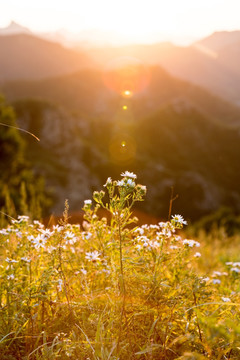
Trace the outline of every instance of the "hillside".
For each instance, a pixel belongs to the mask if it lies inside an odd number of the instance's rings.
[[[36,80],[5,82],[0,89],[13,104],[16,110],[19,125],[33,133],[42,140],[38,143],[28,136],[28,156],[35,165],[35,171],[43,175],[49,187],[54,190],[56,198],[52,211],[56,214],[62,213],[65,198],[69,199],[71,211],[77,211],[81,209],[83,201],[106,180],[106,175],[117,179],[120,172],[127,169],[136,172],[149,189],[149,193],[144,206],[145,211],[159,217],[167,218],[171,186],[179,197],[175,202],[173,211],[182,213],[187,219],[194,220],[224,205],[232,207],[235,211],[239,211],[240,195],[238,187],[240,173],[238,164],[239,144],[240,109],[199,87],[171,76],[162,68],[158,66],[146,67],[147,80],[145,86],[137,92],[137,85],[132,97],[125,98],[113,90],[117,85],[117,78],[112,70],[82,70],[68,75]],[[123,105],[128,105],[128,111],[124,111]],[[141,84],[141,79],[135,82]]]
[[[204,39],[196,43],[191,46],[185,47],[176,46],[169,43],[162,43],[150,45],[134,45],[115,48],[114,47],[96,48],[88,50],[88,55],[97,61],[99,65],[103,67],[115,57],[128,56],[134,57],[142,61],[148,65],[160,65],[172,75],[200,86],[217,95],[227,100],[239,105],[240,101],[239,92],[240,94],[240,84],[239,71],[236,77],[236,72],[232,67],[233,57],[228,53],[228,49],[222,49],[220,53],[216,53],[214,45],[213,48],[205,46]],[[240,60],[239,54],[235,50],[234,59],[234,64],[238,64]],[[217,42],[224,48],[225,40],[220,37]],[[230,60],[227,62],[222,60],[226,55]],[[228,45],[233,45],[229,40]]]
[[[217,53],[221,50],[230,45],[232,45],[240,42],[240,30],[235,30],[237,31],[223,31],[215,32],[209,36],[200,40],[195,43],[205,47],[210,50],[214,51]]]
[[[72,111],[83,113],[89,116],[96,116],[101,115],[109,117],[113,116],[119,106],[120,96],[109,89],[104,82],[104,72],[95,70],[83,70],[79,72],[69,75],[37,81],[18,81],[5,83],[0,90],[5,94],[9,100],[29,98],[46,99],[56,104],[60,104],[64,107]],[[137,93],[132,98],[131,103],[137,116],[147,116],[156,111],[163,105],[167,103],[172,103],[177,108],[194,108],[202,113],[218,122],[222,122],[226,125],[239,125],[240,121],[240,109],[237,107],[209,93],[201,88],[175,78],[170,75],[160,67],[156,66],[149,68],[149,85],[143,92]]]
[[[21,79],[39,79],[71,73],[87,67],[91,67],[92,63],[89,59],[87,55],[70,49],[65,48],[59,44],[45,40],[29,34],[17,34],[13,35],[0,36],[0,82]]]
[[[147,66],[160,65],[173,76],[200,86],[217,95],[237,105],[240,105],[240,71],[238,65],[240,60],[239,47],[239,32],[219,32],[188,47],[176,46],[170,43],[163,43],[148,45],[132,45],[117,47],[100,47],[90,48],[83,46],[74,50],[31,34],[0,35],[0,82],[20,80],[33,80],[66,75],[87,68],[92,68],[96,71],[105,70],[114,59],[128,56],[140,60]],[[9,30],[19,28],[17,24],[12,23]]]

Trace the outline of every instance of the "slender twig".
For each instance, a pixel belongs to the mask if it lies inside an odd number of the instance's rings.
[[[174,188],[175,187],[171,186],[171,193],[169,207],[168,217],[168,221],[170,221],[172,210],[173,201],[174,201],[178,198],[178,194],[174,196]]]
[[[0,122],[0,125],[3,126],[10,128],[12,128],[18,130],[19,130],[28,134],[35,138],[37,141],[40,141],[40,139],[32,133],[24,129],[14,126],[6,124]]]

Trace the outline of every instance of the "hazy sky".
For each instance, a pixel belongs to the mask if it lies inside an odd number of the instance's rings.
[[[11,20],[13,20],[35,31],[51,31],[64,28],[77,33],[83,30],[98,29],[101,31],[109,31],[124,36],[133,41],[148,42],[167,40],[179,43],[187,43],[205,36],[215,31],[224,30],[235,30],[240,29],[240,22],[239,18],[240,10],[240,0],[127,0],[38,0],[0,0],[0,27],[6,27]]]

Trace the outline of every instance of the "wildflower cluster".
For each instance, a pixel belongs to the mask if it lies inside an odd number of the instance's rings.
[[[170,220],[153,225],[135,226],[137,220],[133,215],[133,205],[138,201],[143,201],[147,187],[137,184],[137,176],[131,172],[127,171],[121,174],[121,179],[117,181],[108,178],[103,190],[93,193],[93,200],[85,200],[83,207],[85,218],[81,225],[70,225],[66,221],[49,229],[37,220],[31,223],[28,217],[20,216],[6,228],[0,230],[0,255],[0,352],[4,358],[55,359],[151,359],[155,360],[160,359],[236,359],[240,357],[240,340],[238,324],[240,313],[237,305],[240,299],[239,293],[240,261],[225,261],[219,269],[204,270],[204,250],[199,241],[186,238],[183,230],[187,223],[181,215],[173,215]],[[99,217],[99,207],[104,208],[109,215],[109,219]]]

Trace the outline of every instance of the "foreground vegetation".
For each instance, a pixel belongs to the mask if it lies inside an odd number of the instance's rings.
[[[240,264],[236,249],[238,238],[227,241],[222,232],[221,239],[202,236],[201,240],[185,239],[182,226],[187,225],[181,215],[173,215],[169,221],[153,225],[133,226],[137,219],[132,218],[132,209],[135,202],[144,200],[147,187],[136,184],[136,175],[126,171],[118,182],[108,178],[103,191],[93,193],[93,200],[86,200],[84,204],[85,220],[81,226],[68,224],[68,206],[67,202],[62,222],[49,230],[38,221],[30,221],[28,217],[22,216],[12,220],[10,225],[0,231],[1,248],[0,271],[0,348],[1,360],[87,359],[91,360],[168,359],[206,359],[219,360],[240,358],[239,293],[239,282]],[[110,222],[98,216],[98,210],[101,206],[111,214]]]

